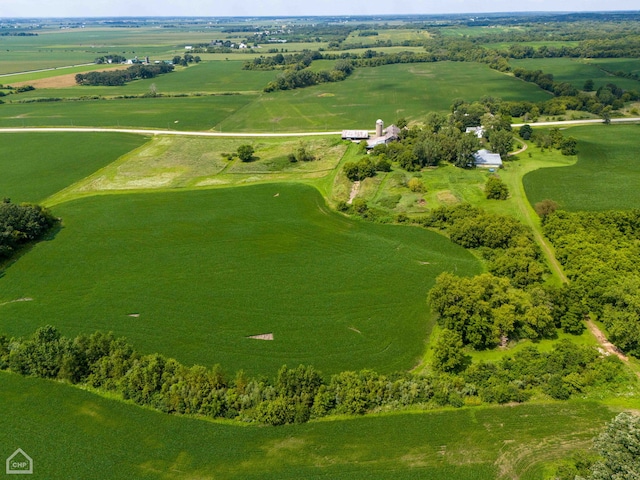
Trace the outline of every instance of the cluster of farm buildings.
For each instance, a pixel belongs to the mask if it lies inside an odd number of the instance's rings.
[[[399,139],[401,130],[395,125],[391,125],[385,129],[383,120],[379,119],[376,122],[375,135],[371,136],[369,130],[342,130],[342,139],[356,142],[367,141],[366,147],[368,151],[379,145],[384,145]],[[489,151],[485,149],[481,149],[474,153],[474,164],[476,167],[493,168],[501,168],[503,164],[500,155]],[[466,133],[475,135],[480,139],[484,133],[484,129],[481,127],[475,127],[467,128]]]

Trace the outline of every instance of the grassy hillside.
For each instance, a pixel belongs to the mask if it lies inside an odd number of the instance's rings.
[[[574,127],[564,131],[566,136],[572,136],[578,139],[578,161],[574,166],[536,170],[524,176],[523,181],[528,198],[532,204],[547,198],[555,200],[565,210],[598,210],[639,208],[640,196],[637,186],[640,181],[640,165],[637,161],[636,151],[638,135],[640,131],[640,125],[610,125],[606,127],[595,126]]]
[[[519,478],[523,480],[543,479],[550,463],[566,459],[577,449],[589,448],[591,436],[616,414],[595,403],[576,402],[508,407],[477,408],[426,413],[410,413],[320,422],[284,427],[243,427],[166,415],[97,396],[91,393],[57,383],[4,373],[0,373],[0,436],[1,454],[6,458],[19,446],[34,459],[34,474],[48,479],[85,478],[103,478],[106,471],[111,479],[252,478],[313,478],[358,479],[381,478],[408,479],[416,478],[474,480]]]
[[[312,364],[326,374],[346,369],[373,368],[385,372],[411,368],[422,353],[427,332],[426,294],[441,271],[471,274],[480,272],[476,259],[438,234],[413,227],[374,224],[348,219],[328,210],[318,191],[302,185],[272,184],[252,187],[172,193],[97,196],[56,206],[53,211],[65,222],[55,240],[38,244],[31,252],[7,269],[0,281],[0,303],[28,297],[34,301],[2,305],[1,331],[18,336],[53,321],[65,334],[103,330],[126,336],[144,352],[159,352],[189,364],[221,364],[228,372],[243,368],[252,373],[273,373],[283,364]],[[246,337],[273,332],[275,341],[257,341]]]

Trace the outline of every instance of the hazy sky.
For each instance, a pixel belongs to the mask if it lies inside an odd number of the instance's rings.
[[[407,14],[531,11],[585,11],[616,10],[638,10],[640,6],[637,0],[613,0],[606,2],[599,0],[529,0],[517,2],[510,0],[415,0],[411,1],[369,0],[324,0],[316,1],[294,0],[188,0],[184,1],[172,0],[0,0],[0,17],[75,17],[118,16],[235,16],[336,15]]]

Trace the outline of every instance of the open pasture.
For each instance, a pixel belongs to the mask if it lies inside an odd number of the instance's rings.
[[[75,197],[104,191],[157,189],[230,185],[240,185],[248,183],[316,179],[332,175],[348,146],[339,137],[277,138],[215,138],[158,136],[153,138],[148,144],[124,156],[117,161],[47,200],[47,205],[56,204]],[[243,162],[236,157],[230,160],[225,155],[236,152],[238,147],[246,144],[252,145],[255,151],[253,162]],[[314,161],[291,162],[288,155],[297,151],[301,147],[316,157]]]
[[[372,68],[359,68],[345,81],[290,91],[276,92],[258,97],[254,102],[222,122],[225,131],[244,131],[253,129],[260,131],[286,131],[327,130],[345,128],[372,128],[376,118],[382,118],[389,124],[401,117],[412,119],[422,118],[430,111],[448,111],[453,100],[460,97],[470,100],[491,95],[507,100],[543,100],[549,97],[535,85],[528,84],[490,69],[485,65],[470,63],[440,62],[416,64],[390,65]]]
[[[541,70],[545,73],[553,74],[554,80],[558,82],[567,82],[579,89],[582,89],[586,80],[590,79],[594,81],[594,90],[609,83],[613,83],[624,89],[640,90],[640,82],[630,79],[617,77],[606,72],[600,68],[591,60],[564,58],[544,58],[542,59],[532,59],[510,60],[509,62],[513,68],[524,68],[528,70]]]
[[[346,369],[372,368],[385,372],[410,369],[422,354],[427,327],[426,295],[440,271],[454,271],[462,275],[480,273],[480,266],[471,254],[436,233],[413,227],[373,224],[346,218],[329,210],[317,190],[296,184],[271,184],[244,188],[97,196],[58,205],[52,211],[65,222],[54,240],[37,244],[30,253],[6,269],[0,281],[0,304],[27,297],[34,301],[2,304],[1,330],[12,335],[24,334],[54,321],[66,335],[103,330],[126,336],[144,352],[159,352],[188,364],[220,364],[230,373],[242,368],[249,372],[273,374],[282,364],[312,364],[326,374]],[[249,335],[273,333],[275,341],[252,340]]]
[[[39,202],[70,184],[78,181],[115,160],[122,155],[138,147],[148,140],[144,136],[108,133],[84,134],[80,136],[72,133],[1,133],[0,138],[0,198],[7,197],[16,202]]]
[[[637,140],[640,133],[640,125],[610,125],[606,127],[600,126],[591,126],[575,127],[565,130],[565,136],[572,136],[578,139],[578,162],[572,166],[548,169],[544,168],[531,172],[524,176],[523,181],[527,196],[532,205],[544,199],[551,199],[559,203],[561,208],[572,211],[588,210],[631,209],[640,206],[640,192],[637,187],[640,183],[640,164],[637,160]]]
[[[325,478],[346,479],[392,478],[401,479],[429,478],[435,480],[498,480],[502,479],[541,480],[549,476],[551,464],[569,458],[575,451],[589,449],[592,437],[616,414],[603,406],[588,402],[574,402],[397,414],[308,423],[303,425],[263,428],[241,426],[167,415],[100,397],[89,392],[45,380],[21,377],[3,372],[0,376],[0,384],[3,394],[0,398],[0,453],[6,458],[19,446],[34,459],[34,474],[51,479],[84,478],[98,478],[108,471],[111,479],[180,479],[184,478],[273,479]]]

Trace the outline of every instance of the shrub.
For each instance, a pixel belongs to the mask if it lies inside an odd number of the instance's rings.
[[[487,199],[506,200],[508,197],[509,193],[507,185],[497,176],[489,177],[485,186],[485,195]]]

